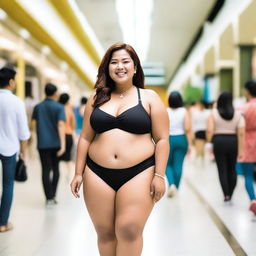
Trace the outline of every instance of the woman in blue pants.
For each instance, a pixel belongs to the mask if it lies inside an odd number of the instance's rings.
[[[176,192],[179,187],[182,174],[183,165],[184,159],[191,141],[190,136],[191,126],[191,122],[189,114],[187,110],[183,106],[183,101],[181,96],[179,92],[173,91],[169,96],[168,102],[170,107],[167,110],[169,116],[170,124],[169,138],[170,146],[170,152],[166,172],[167,177],[169,186],[168,191],[168,197],[172,197]]]

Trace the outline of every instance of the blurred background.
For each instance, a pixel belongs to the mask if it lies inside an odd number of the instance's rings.
[[[146,87],[155,90],[167,107],[170,92],[179,90],[186,105],[192,105],[200,100],[211,105],[215,102],[222,91],[232,92],[235,106],[239,106],[246,100],[243,96],[243,88],[246,81],[256,78],[256,0],[32,0],[0,0],[0,68],[4,66],[14,67],[17,72],[15,94],[22,99],[32,98],[35,104],[44,98],[44,85],[49,82],[56,85],[61,93],[65,92],[71,95],[72,106],[78,106],[82,96],[88,97],[92,92],[101,58],[109,46],[117,42],[124,42],[132,45],[140,57],[144,71]],[[248,211],[249,201],[244,188],[244,180],[239,176],[232,208],[223,204],[221,190],[218,180],[216,165],[209,148],[204,148],[207,157],[198,164],[192,154],[186,156],[184,167],[184,179],[178,196],[172,199],[165,197],[154,209],[145,230],[145,244],[143,256],[167,256],[176,255],[203,256],[256,255],[256,220]],[[41,169],[33,135],[31,144],[29,148],[27,165],[29,178],[26,184],[16,184],[14,203],[11,218],[15,225],[14,230],[0,235],[0,256],[88,255],[93,256],[98,255],[96,235],[89,217],[81,200],[77,202],[71,195],[69,185],[72,174],[61,164],[61,179],[58,197],[59,203],[54,209],[46,210],[41,185]]]
[[[125,42],[133,45],[142,61],[146,79],[146,86],[156,90],[166,103],[166,93],[175,90],[179,90],[187,103],[196,102],[200,97],[209,102],[214,101],[220,91],[227,90],[233,93],[234,98],[241,98],[243,83],[256,75],[255,58],[256,30],[256,0],[196,0],[182,1],[170,0],[166,1],[160,0],[49,0],[45,1],[35,0],[32,5],[29,0],[0,0],[0,66],[13,65],[18,69],[18,80],[17,95],[23,98],[31,92],[36,101],[43,97],[42,90],[45,83],[50,82],[57,84],[61,91],[72,92],[72,97],[76,104],[81,95],[88,95],[93,87],[101,57],[110,45],[117,42]]]

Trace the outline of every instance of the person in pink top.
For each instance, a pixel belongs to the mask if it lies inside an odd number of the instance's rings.
[[[240,107],[240,109],[245,118],[246,128],[245,133],[244,150],[242,156],[238,160],[240,166],[242,171],[245,178],[245,187],[251,201],[250,209],[256,216],[256,198],[254,188],[254,181],[253,174],[256,161],[256,121],[255,123],[256,117],[256,80],[251,80],[245,83],[244,94],[247,100],[247,103]]]

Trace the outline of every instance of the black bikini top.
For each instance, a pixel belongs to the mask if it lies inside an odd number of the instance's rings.
[[[145,134],[151,132],[151,119],[149,115],[144,108],[141,102],[140,91],[137,86],[138,96],[138,103],[137,105],[126,110],[116,117],[112,115],[105,112],[98,107],[94,108],[94,109],[90,117],[90,123],[92,127],[96,133],[102,133],[107,131],[113,129],[117,128],[131,133],[138,134]]]

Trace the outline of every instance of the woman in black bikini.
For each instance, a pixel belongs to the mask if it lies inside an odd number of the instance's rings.
[[[98,75],[95,87],[96,91],[89,99],[85,111],[83,126],[78,145],[75,175],[71,184],[71,190],[75,197],[79,197],[79,189],[83,182],[84,199],[98,236],[98,248],[101,256],[141,256],[143,242],[142,233],[147,219],[154,205],[165,193],[165,171],[169,150],[168,138],[169,124],[168,117],[165,107],[158,96],[151,90],[144,89],[144,74],[138,56],[132,47],[126,44],[119,43],[110,47],[104,56],[98,71]]]

